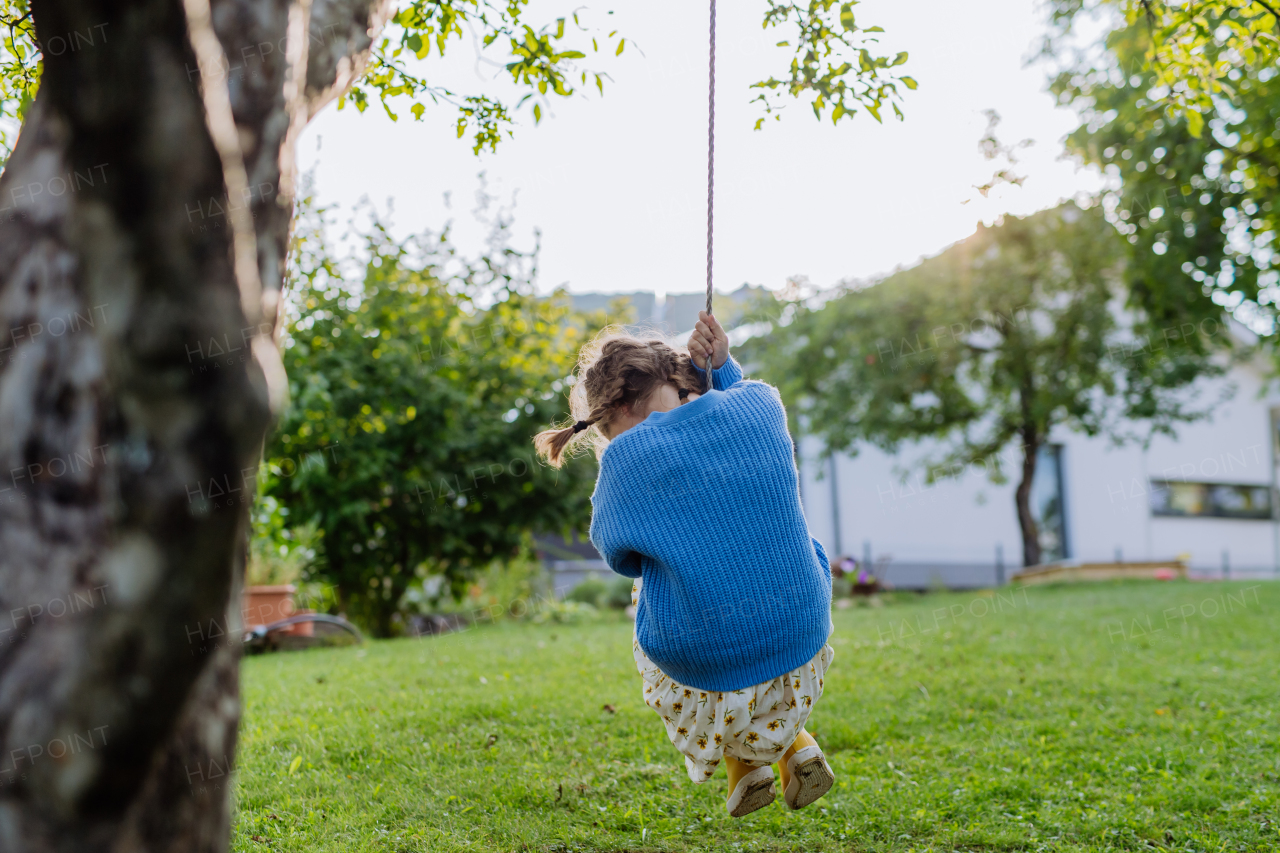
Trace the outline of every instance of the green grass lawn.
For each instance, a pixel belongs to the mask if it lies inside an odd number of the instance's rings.
[[[738,821],[726,816],[724,773],[702,786],[690,784],[657,716],[643,704],[630,650],[630,624],[619,620],[583,625],[500,624],[444,637],[264,656],[244,661],[244,716],[234,788],[234,850],[344,851],[776,850],[929,851],[1279,850],[1280,585],[1244,583],[1134,583],[903,597],[835,612],[835,660],[810,723],[839,779],[829,796],[795,814],[780,802]]]

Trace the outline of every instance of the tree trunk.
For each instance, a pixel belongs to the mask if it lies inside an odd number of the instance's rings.
[[[293,141],[312,114],[353,80],[388,9],[385,1],[214,0],[141,0],[123,5],[97,0],[37,0],[32,11],[40,37],[94,34],[91,44],[46,57],[41,88],[0,186],[0,355],[0,615],[0,851],[31,851],[226,851],[229,826],[228,784],[238,720],[239,588],[244,566],[248,508],[272,399],[283,379],[272,340],[291,214]],[[223,52],[239,76],[231,93]]]
[[[1023,434],[1023,458],[1021,478],[1015,493],[1015,501],[1019,524],[1023,542],[1023,563],[1025,567],[1037,566],[1041,561],[1041,551],[1038,526],[1032,512],[1030,498],[1036,470],[1040,438],[1035,430],[1026,430]]]

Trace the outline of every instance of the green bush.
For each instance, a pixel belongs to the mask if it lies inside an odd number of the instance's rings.
[[[624,609],[631,604],[631,594],[633,583],[632,579],[619,576],[608,582],[608,589],[604,601],[606,606],[616,609]]]
[[[540,606],[532,617],[532,621],[536,624],[552,623],[573,624],[594,621],[600,616],[599,611],[593,603],[564,600],[560,602],[554,601],[547,602]]]
[[[606,607],[605,601],[610,591],[609,584],[597,577],[592,575],[573,588],[565,597],[565,601],[592,605],[598,607]]]

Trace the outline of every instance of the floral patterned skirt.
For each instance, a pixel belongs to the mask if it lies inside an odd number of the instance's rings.
[[[835,655],[829,643],[808,663],[793,671],[767,682],[737,691],[704,691],[679,684],[663,673],[647,656],[633,636],[633,657],[644,683],[643,694],[646,704],[661,716],[672,744],[684,755],[687,772],[692,782],[701,783],[712,777],[717,766],[726,754],[749,766],[763,766],[777,762],[807,722],[813,706],[822,695],[825,674]],[[640,584],[638,579],[633,588],[633,602],[637,600]]]

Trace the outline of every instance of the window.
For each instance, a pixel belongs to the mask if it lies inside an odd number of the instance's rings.
[[[1270,520],[1272,516],[1271,489],[1267,486],[1153,480],[1150,495],[1152,515],[1170,517],[1210,517]]]
[[[1044,445],[1038,451],[1035,471],[1030,498],[1032,514],[1037,524],[1042,563],[1066,559],[1070,556],[1068,546],[1064,501],[1062,450],[1061,445]]]

